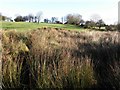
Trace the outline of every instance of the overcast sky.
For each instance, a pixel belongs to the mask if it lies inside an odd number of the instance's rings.
[[[38,11],[42,11],[43,13],[43,18],[49,18],[53,16],[61,18],[59,17],[61,17],[66,15],[70,13],[78,13],[83,16],[81,17],[85,20],[90,20],[90,19],[93,14],[97,14],[106,22],[104,23],[110,24],[112,23],[113,25],[116,21],[117,23],[118,15],[118,1],[120,0],[58,0],[60,1],[54,0],[0,0],[0,12],[4,15],[15,18],[14,17],[18,14],[23,15],[29,15],[27,14],[31,13],[35,15]]]

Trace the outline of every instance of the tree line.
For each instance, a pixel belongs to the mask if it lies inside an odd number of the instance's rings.
[[[27,22],[25,21],[31,22],[35,22],[40,23],[40,21],[42,17],[42,13],[43,14],[41,11],[39,12],[34,16],[35,15],[31,14],[25,16],[17,15],[14,20],[16,22]]]
[[[99,29],[101,29],[101,27],[104,27],[108,30],[112,30],[120,28],[120,24],[114,25],[106,25],[105,23],[100,16],[96,14],[92,15],[90,20],[85,21],[82,19],[82,15],[78,14],[67,14],[66,16],[62,17],[61,16],[61,21],[59,21],[57,17],[51,17],[50,21],[48,18],[47,18],[44,19],[45,24],[46,23],[50,23],[65,24],[70,24],[79,26],[85,28],[96,29],[96,27]],[[15,22],[31,22],[40,23],[41,19],[42,19],[43,13],[42,11],[38,11],[40,12],[36,13],[36,15],[31,14],[25,15],[27,16],[17,15],[14,19]],[[7,20],[12,21],[14,20],[10,20],[12,19],[7,17],[8,16],[4,16],[0,14],[1,20],[5,21],[5,20],[9,19]]]

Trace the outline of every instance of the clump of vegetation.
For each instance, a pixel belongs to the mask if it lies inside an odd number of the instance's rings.
[[[119,38],[118,36],[120,33],[116,31],[117,32],[108,32],[102,31],[104,32],[96,31],[79,32],[77,31],[68,31],[60,29],[48,28],[40,28],[38,29],[27,32],[21,33],[23,32],[9,31],[3,31],[2,34],[2,73],[3,76],[2,81],[2,87],[5,88],[19,88],[17,87],[24,88],[64,88],[62,89],[69,88],[100,88],[98,87],[107,88],[120,88],[120,55],[119,57],[120,47]]]
[[[19,33],[14,30],[15,31],[4,31],[0,32],[2,33],[2,84],[3,88],[12,88],[10,87],[14,88],[19,87],[20,83],[20,75],[22,67],[22,60],[23,62],[22,58],[18,58],[19,53],[22,52],[28,51],[28,49],[22,38],[21,33]]]

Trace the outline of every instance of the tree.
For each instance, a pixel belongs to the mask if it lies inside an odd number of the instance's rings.
[[[81,18],[80,24],[84,24],[86,22],[82,19]]]
[[[4,21],[8,18],[5,16],[4,16],[0,13],[0,20]]]
[[[95,22],[91,20],[92,21],[86,21],[85,24],[85,28],[88,28],[95,29],[96,23]]]
[[[38,21],[38,23],[39,23],[41,19],[43,14],[42,11],[39,11],[36,15],[36,17]]]
[[[43,22],[48,23],[49,20],[47,18],[43,20],[45,21]]]
[[[90,28],[90,24],[91,22],[90,21],[86,21],[85,24],[84,28]]]
[[[28,17],[29,22],[33,22],[34,16],[33,14],[29,14]]]
[[[93,29],[95,29],[96,25],[95,21],[93,21],[91,20],[89,25],[91,25],[89,26]]]
[[[82,18],[83,17],[79,14],[68,14],[66,17],[68,24],[70,24],[79,25]]]
[[[101,18],[98,14],[93,14],[91,17],[91,21],[95,22],[95,23],[99,21]]]
[[[19,22],[23,21],[23,17],[21,16],[17,16],[14,20],[15,22]]]
[[[8,18],[6,16],[2,16],[2,20],[4,21]]]
[[[58,19],[57,17],[52,17],[51,19],[52,23],[54,23],[59,20]]]
[[[99,29],[104,26],[105,26],[105,24],[103,20],[101,19],[99,20],[98,21],[96,24],[99,28]]]
[[[61,20],[63,24],[64,24],[64,23],[66,20],[67,19],[63,16],[62,18],[61,16]]]
[[[37,17],[35,15],[35,22],[37,22]]]
[[[29,20],[29,17],[27,16],[23,16],[23,20],[24,22]]]

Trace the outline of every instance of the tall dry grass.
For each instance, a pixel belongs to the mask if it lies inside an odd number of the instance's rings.
[[[99,87],[106,88],[120,88],[120,54],[119,56],[120,51],[119,32],[111,32],[89,31],[85,32],[69,31],[59,29],[49,28],[44,28],[40,29],[39,27],[39,29],[24,33],[19,33],[15,31],[3,31],[2,34],[2,51],[3,55],[2,60],[2,77],[3,75],[2,82],[2,87],[5,88],[18,88],[16,87],[25,88],[64,88],[62,89],[71,88],[101,88]]]

